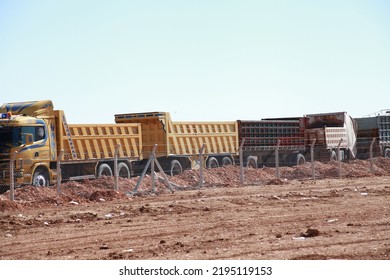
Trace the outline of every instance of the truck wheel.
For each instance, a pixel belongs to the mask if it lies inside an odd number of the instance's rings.
[[[219,166],[219,164],[216,158],[214,157],[210,157],[207,162],[207,168],[218,168]]]
[[[232,165],[232,160],[228,157],[223,157],[221,162],[222,166]]]
[[[122,162],[118,164],[118,176],[124,178],[130,178],[131,174],[130,175],[130,170],[126,163]]]
[[[301,154],[297,154],[296,161],[296,165],[301,165],[305,163],[306,162],[305,157]]]
[[[110,166],[109,165],[104,163],[105,164],[101,164],[98,169],[97,177],[100,178],[103,176],[111,176],[109,177],[113,176],[113,174]]]
[[[181,163],[177,160],[172,160],[170,166],[170,175],[173,176],[180,174],[183,171]]]
[[[49,186],[49,180],[48,176],[47,171],[41,168],[38,168],[34,173],[33,179],[33,183],[32,181],[33,186],[40,187]]]
[[[257,166],[257,162],[256,158],[252,156],[248,156],[246,162],[246,167],[251,168],[255,168],[256,170]]]
[[[384,157],[386,158],[390,158],[390,148],[386,148],[384,151]]]

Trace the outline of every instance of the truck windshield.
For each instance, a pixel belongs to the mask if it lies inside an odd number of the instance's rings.
[[[17,146],[21,144],[20,133],[20,127],[0,126],[0,146],[1,150]]]
[[[43,126],[26,126],[20,127],[4,126],[0,126],[0,149],[4,151],[12,147],[19,146],[26,143],[25,137],[26,133],[33,135],[33,141],[37,141],[41,140],[45,138],[45,130]]]

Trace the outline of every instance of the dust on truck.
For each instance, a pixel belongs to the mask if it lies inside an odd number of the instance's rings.
[[[305,115],[306,120],[305,129],[305,143],[308,156],[310,152],[310,147],[315,139],[314,154],[314,159],[320,161],[338,160],[337,150],[340,149],[340,160],[344,160],[354,158],[356,158],[357,129],[357,125],[355,120],[345,112],[336,112],[332,113],[312,114]]]
[[[370,116],[361,118],[355,118],[358,127],[357,136],[357,158],[362,159],[366,159],[370,158],[370,147],[373,140],[374,139],[373,147],[372,151],[374,157],[382,156],[386,158],[390,158],[390,110],[382,110],[374,116]]]
[[[204,156],[202,160],[207,168],[213,168],[234,163],[234,160],[238,153],[238,137],[237,122],[172,122],[169,112],[150,112],[146,113],[115,114],[115,123],[141,123],[142,133],[143,161],[138,162],[138,172],[143,169],[156,143],[157,144],[156,157],[165,172],[170,175],[176,175],[186,169],[198,169],[200,165],[199,154],[203,144],[205,144]]]
[[[140,151],[142,147],[140,124],[68,124],[63,110],[54,110],[51,100],[10,103],[3,104],[0,108],[0,190],[6,190],[10,183],[10,159],[16,153],[14,165],[14,179],[16,185],[27,185],[46,186],[57,181],[57,160],[61,150],[63,150],[61,161],[61,173],[64,180],[75,180],[85,178],[95,178],[104,175],[113,175],[115,148],[120,144],[118,160],[118,171],[122,177],[129,177],[132,170],[132,163],[140,159]]]

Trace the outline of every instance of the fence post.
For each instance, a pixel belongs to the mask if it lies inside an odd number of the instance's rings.
[[[10,164],[10,200],[13,201],[14,201],[14,163],[16,159],[17,151],[16,151],[11,155]]]
[[[315,180],[315,170],[314,155],[314,148],[316,141],[316,139],[314,139],[311,145],[310,151],[311,153],[311,163],[312,175],[312,179]]]
[[[244,176],[243,159],[243,147],[245,140],[246,139],[242,139],[242,141],[240,145],[239,151],[240,167],[240,182],[242,186],[244,183]]]
[[[151,153],[149,159],[146,164],[140,177],[135,187],[132,192],[132,194],[136,193],[142,181],[146,174],[148,168],[152,161],[154,160],[155,152],[157,148],[157,144],[155,144]]]
[[[340,179],[341,177],[341,159],[340,146],[343,140],[342,138],[341,138],[338,144],[337,148],[337,152],[338,166],[338,173]]]
[[[172,187],[172,185],[169,181],[168,178],[165,173],[163,169],[155,156],[155,150],[154,153],[153,151],[154,155],[154,157],[153,155],[154,161],[155,163],[162,176],[162,180],[171,192],[173,193],[174,191]],[[156,145],[157,147],[157,144]]]
[[[277,140],[277,144],[275,152],[275,157],[276,171],[276,175],[277,179],[280,179],[279,161],[279,152],[280,140]]]
[[[57,158],[57,195],[60,195],[61,193],[61,183],[62,179],[61,162],[64,151],[65,150],[61,149],[59,154]]]
[[[155,174],[155,160],[153,160],[151,162],[151,180],[152,192],[155,193],[156,191]],[[153,159],[157,158],[156,157],[155,153],[154,152],[152,156],[153,158]]]
[[[118,156],[119,150],[121,146],[120,144],[117,144],[115,149],[114,162],[114,187],[117,192],[119,190],[118,181],[119,174],[118,169]]]
[[[376,140],[376,138],[373,138],[371,143],[370,146],[370,169],[373,174],[374,171],[373,155],[373,146]]]
[[[204,143],[199,151],[199,155],[200,169],[200,177],[199,188],[203,187],[204,178],[203,174],[203,170],[204,166],[203,165],[204,161],[203,159],[203,155],[205,148],[205,143]]]

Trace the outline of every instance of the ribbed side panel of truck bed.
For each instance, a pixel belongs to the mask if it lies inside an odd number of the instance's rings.
[[[57,128],[61,139],[59,139],[59,149],[64,149],[64,156],[65,160],[78,160],[101,159],[106,159],[114,157],[116,145],[120,144],[119,157],[134,158],[139,158],[141,155],[142,145],[141,128],[140,124],[67,124],[61,111],[56,114],[59,121],[59,124]]]
[[[300,118],[285,120],[281,119],[279,120],[270,120],[250,121],[238,120],[240,142],[245,139],[243,150],[248,151],[267,150],[274,149],[277,144],[277,141],[280,140],[280,149],[291,150],[295,150],[304,149],[305,144],[304,133],[304,120]]]
[[[169,112],[152,112],[150,113],[141,113],[119,114],[115,115],[115,119],[116,123],[140,123],[142,128],[144,155],[148,156],[156,143],[158,145],[156,153],[157,157],[170,156],[189,156],[198,155],[203,144],[206,144],[205,154],[237,154],[238,150],[238,134],[236,122],[172,122]]]

